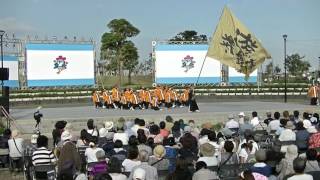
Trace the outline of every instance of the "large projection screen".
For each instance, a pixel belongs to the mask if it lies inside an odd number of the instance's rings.
[[[27,81],[28,87],[47,86],[73,86],[90,85],[94,85],[95,80],[94,75],[94,49],[92,44],[33,44],[31,43],[26,45],[26,63]]]
[[[19,87],[19,83],[18,66],[19,63],[18,58],[17,56],[5,55],[3,57],[3,64],[4,68],[9,68],[9,80],[4,81],[4,86],[15,87]]]
[[[229,83],[246,83],[244,82],[252,83],[256,83],[257,81],[258,73],[258,69],[251,73],[247,81],[245,79],[245,75],[236,71],[234,68],[229,67]]]
[[[155,47],[155,82],[161,84],[191,84],[196,83],[197,79],[209,45],[187,45],[165,44],[156,44]],[[216,60],[212,59],[206,59],[202,72],[199,79],[199,83],[220,83],[220,62]]]

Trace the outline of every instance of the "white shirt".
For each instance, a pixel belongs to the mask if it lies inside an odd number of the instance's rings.
[[[125,159],[122,163],[122,165],[124,168],[124,172],[131,172],[133,168],[133,167],[137,166],[141,164],[141,161],[134,161],[129,159]]]
[[[117,140],[121,140],[123,144],[124,145],[128,145],[128,137],[126,133],[115,133],[113,137],[113,142],[115,142]]]
[[[127,180],[127,178],[124,174],[118,173],[109,173],[109,174],[112,178],[112,180]]]
[[[87,133],[93,136],[98,136],[98,133],[96,129],[90,129],[92,130],[87,129]]]
[[[313,180],[313,177],[311,175],[307,174],[299,174],[298,176],[298,174],[293,176],[287,179],[290,180]]]
[[[253,117],[255,118],[251,119],[251,123],[254,127],[258,125],[259,124],[259,120],[258,117]]]
[[[296,136],[295,132],[294,132],[290,129],[284,129],[281,133],[279,137],[279,140],[282,141],[294,141],[296,140]]]
[[[209,166],[217,166],[219,163],[218,158],[214,156],[212,157],[202,157],[198,158],[197,162],[202,161],[206,163],[208,167]]]
[[[16,138],[16,140],[15,138],[13,142],[13,139],[9,139],[8,141],[9,151],[9,156],[12,157],[22,157],[22,153],[24,152],[23,145],[23,141],[25,141],[21,138]],[[15,140],[15,144],[14,142]]]
[[[268,128],[270,130],[276,131],[280,126],[280,120],[276,119],[274,120],[273,120],[269,123]]]
[[[228,121],[225,126],[230,129],[231,128],[239,128],[239,123],[233,119],[232,119]]]
[[[98,161],[96,157],[96,152],[101,150],[104,151],[102,150],[104,149],[100,148],[96,147],[98,148],[86,148],[85,155],[87,158],[87,163],[96,162]]]

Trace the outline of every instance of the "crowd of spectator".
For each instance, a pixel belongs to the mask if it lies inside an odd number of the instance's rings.
[[[115,122],[107,121],[100,127],[96,126],[94,120],[90,119],[87,122],[87,128],[78,132],[73,129],[72,124],[62,121],[57,122],[52,133],[53,148],[49,148],[48,137],[38,133],[31,136],[31,143],[26,143],[18,130],[6,130],[0,140],[1,153],[8,151],[8,157],[0,155],[2,164],[10,164],[11,169],[28,171],[27,175],[42,178],[47,176],[46,172],[32,171],[33,167],[45,165],[55,165],[57,179],[80,179],[147,180],[155,180],[163,178],[170,180],[188,180],[223,179],[227,177],[233,177],[237,179],[280,180],[286,179],[293,180],[307,180],[315,179],[320,172],[319,161],[320,142],[319,121],[319,114],[306,112],[300,117],[299,111],[289,112],[268,112],[263,120],[255,111],[249,116],[241,112],[235,117],[231,113],[221,129],[215,129],[212,123],[208,122],[198,126],[192,119],[186,122],[181,119],[175,121],[170,115],[158,124],[141,119],[127,120],[120,118]],[[229,169],[224,167],[237,167],[243,165],[249,165],[239,173],[236,168]]]

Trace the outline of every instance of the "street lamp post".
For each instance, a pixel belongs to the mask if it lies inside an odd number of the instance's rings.
[[[287,35],[285,34],[283,35],[284,43],[284,66],[285,82],[285,91],[284,98],[284,102],[287,103],[287,62],[286,47]]]
[[[4,30],[0,30],[0,34],[1,46],[1,69],[3,72],[3,36],[5,33],[5,31]],[[4,90],[3,85],[4,87],[3,76],[1,79],[2,97],[4,94]]]

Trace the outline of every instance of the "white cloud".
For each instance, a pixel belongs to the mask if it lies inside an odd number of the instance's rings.
[[[8,32],[18,32],[16,33],[23,32],[23,33],[30,32],[35,32],[38,30],[35,27],[29,24],[23,22],[19,22],[16,18],[12,17],[6,17],[4,18],[0,18],[0,28]]]

